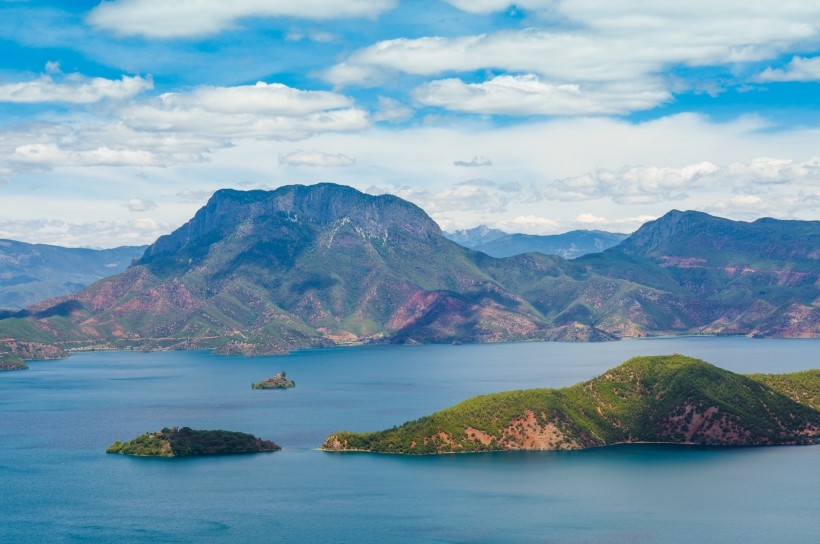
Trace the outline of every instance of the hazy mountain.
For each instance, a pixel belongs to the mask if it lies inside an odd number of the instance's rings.
[[[461,229],[450,232],[443,232],[444,236],[464,247],[473,249],[480,245],[488,243],[503,237],[508,236],[508,233],[498,229],[491,228],[485,225],[480,226],[468,229]]]
[[[122,247],[101,250],[78,248],[69,248],[40,244],[32,244],[10,240],[0,240],[0,308],[20,309],[39,301],[77,291],[98,280],[125,270],[133,260],[141,256],[146,247]]]
[[[577,230],[557,235],[542,235],[510,234],[472,246],[472,248],[492,256],[501,258],[525,253],[536,252],[552,255],[557,255],[567,259],[572,259],[586,254],[601,252],[618,244],[630,235],[591,230]]]
[[[158,240],[126,271],[98,282],[73,295],[45,301],[0,319],[0,338],[51,343],[67,348],[215,348],[222,353],[274,353],[305,347],[358,342],[482,342],[538,339],[587,341],[658,334],[705,333],[774,336],[820,336],[818,222],[735,222],[698,214],[673,212],[647,225],[612,249],[570,260],[534,252],[501,259],[462,247],[444,237],[436,224],[418,207],[391,195],[371,196],[340,185],[286,186],[274,191],[218,191],[188,223]],[[793,240],[798,249],[767,250],[770,240]],[[766,251],[775,257],[767,262]]]

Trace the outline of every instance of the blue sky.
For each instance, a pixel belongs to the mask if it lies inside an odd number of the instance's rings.
[[[74,246],[101,247],[148,243],[184,223],[218,188],[258,189],[333,180],[373,194],[392,193],[419,204],[446,230],[485,224],[512,232],[551,234],[581,228],[628,232],[672,209],[693,209],[744,221],[764,216],[815,221],[820,216],[820,6],[810,2],[752,1],[523,0],[514,4],[503,0],[168,0],[52,1],[0,0],[0,238]]]

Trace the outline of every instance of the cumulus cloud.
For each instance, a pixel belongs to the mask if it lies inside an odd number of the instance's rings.
[[[121,115],[126,124],[138,130],[205,134],[215,138],[266,138],[288,140],[298,140],[320,132],[358,130],[369,126],[369,118],[365,111],[355,107],[351,98],[333,92],[300,90],[281,84],[259,82],[255,85],[230,87],[202,87],[186,93],[166,93],[154,99],[127,106],[121,110]]]
[[[516,198],[510,193],[509,186],[500,187],[496,182],[479,178],[453,184],[448,187],[442,187],[433,189],[407,186],[393,187],[371,187],[366,190],[372,194],[379,194],[390,193],[415,203],[432,215],[457,211],[470,211],[481,210],[496,213],[505,211],[510,202]]]
[[[18,220],[0,218],[0,238],[7,238],[30,243],[41,243],[72,247],[106,248],[127,245],[142,245],[150,242],[174,229],[171,225],[144,218],[128,222],[104,221],[75,222],[46,218]]]
[[[378,110],[373,116],[373,121],[384,121],[394,123],[404,121],[411,118],[414,114],[414,110],[408,106],[394,99],[388,97],[378,96]]]
[[[481,167],[492,166],[492,162],[489,158],[482,156],[475,156],[472,160],[468,161],[464,161],[460,160],[453,161],[453,165],[460,167]]]
[[[556,200],[577,201],[603,198],[609,198],[617,203],[626,204],[643,204],[682,199],[687,197],[685,190],[704,185],[720,170],[708,161],[679,168],[650,166],[646,167],[626,167],[618,171],[599,170],[581,175],[557,180],[544,190],[543,196]]]
[[[0,102],[15,103],[27,103],[58,102],[78,104],[87,104],[99,102],[103,100],[121,100],[130,98],[142,92],[153,88],[152,79],[138,76],[124,76],[119,80],[112,80],[98,77],[90,78],[77,73],[64,76],[57,74],[44,74],[37,79],[0,85]],[[57,68],[55,63],[49,63],[46,70],[54,73]]]
[[[650,108],[669,100],[671,95],[658,81],[649,79],[631,84],[605,85],[552,84],[543,81],[534,73],[519,76],[503,75],[481,83],[466,83],[456,78],[432,81],[417,87],[413,92],[414,99],[422,105],[443,107],[449,110],[485,114],[525,115],[537,114],[555,116],[562,115],[619,114]]]
[[[125,205],[130,211],[135,212],[145,212],[151,210],[157,206],[155,202],[146,199],[132,198]]]
[[[782,69],[776,69],[769,67],[757,76],[757,81],[762,82],[797,82],[820,81],[820,57],[807,58],[798,56],[794,56],[790,62]]]
[[[200,87],[188,92],[169,93],[110,108],[110,112],[117,120],[85,118],[64,124],[58,119],[51,123],[41,122],[0,132],[0,169],[48,169],[61,166],[167,166],[206,160],[215,150],[232,146],[236,140],[247,138],[265,140],[299,140],[319,133],[363,130],[371,124],[367,112],[354,106],[352,99],[336,93],[323,91],[304,91],[279,84],[258,83],[250,86],[226,87]]]
[[[316,20],[324,20],[340,18],[373,18],[397,5],[397,0],[303,0],[296,2],[289,0],[210,0],[158,2],[154,0],[112,0],[100,4],[89,13],[87,20],[91,25],[125,36],[138,35],[150,38],[188,38],[215,34],[234,27],[240,19],[254,17],[291,17]]]
[[[298,150],[283,156],[279,156],[279,163],[288,166],[330,167],[344,167],[353,165],[357,162],[355,159],[343,154],[331,154],[315,151]]]
[[[762,157],[746,162],[737,162],[722,166],[707,162],[697,163],[678,168],[653,166],[625,167],[617,171],[600,170],[557,180],[539,191],[539,197],[563,201],[578,201],[608,198],[619,204],[647,204],[668,201],[681,200],[689,196],[688,191],[699,189],[720,187],[738,192],[753,193],[766,186],[795,183],[802,184],[820,184],[820,157],[798,162],[788,159]]]
[[[685,5],[669,1],[647,3],[636,0],[614,0],[603,3],[591,0],[579,0],[571,2],[529,2],[527,8],[536,9],[548,24],[533,28],[454,37],[429,36],[413,39],[400,38],[382,41],[354,52],[324,73],[324,78],[337,85],[376,85],[401,72],[420,76],[487,71],[508,73],[482,82],[468,82],[456,77],[430,82],[418,88],[414,96],[422,104],[478,113],[573,115],[623,113],[652,107],[668,100],[671,92],[686,89],[685,81],[660,78],[660,74],[672,66],[727,66],[775,59],[793,45],[820,41],[820,12],[809,5],[763,0],[751,4],[734,0],[717,3],[705,0],[695,0]],[[511,3],[486,0],[476,3],[461,1],[451,3],[469,11],[485,13],[507,7]]]

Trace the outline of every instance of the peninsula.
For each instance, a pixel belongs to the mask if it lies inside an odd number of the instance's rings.
[[[287,378],[285,372],[281,372],[272,377],[252,384],[252,389],[283,389],[292,388],[295,386],[295,382]]]
[[[271,441],[258,438],[250,434],[221,430],[195,430],[188,427],[178,428],[174,427],[151,433],[146,433],[126,443],[117,441],[107,448],[106,452],[137,456],[164,457],[176,457],[202,455],[216,455],[246,453],[269,452],[282,449]]]
[[[29,368],[23,360],[23,359],[15,355],[8,353],[0,353],[0,371],[24,370]]]
[[[570,450],[626,443],[660,443],[741,446],[756,445],[815,444],[820,436],[820,370],[777,375],[738,375],[697,359],[675,354],[664,356],[636,357],[586,382],[562,389],[535,389],[506,392],[475,397],[450,408],[385,431],[365,433],[341,432],[327,437],[321,449],[328,451],[361,451],[412,454],[452,453],[507,450]]]

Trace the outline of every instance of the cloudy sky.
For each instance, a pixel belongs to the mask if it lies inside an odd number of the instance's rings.
[[[148,243],[184,223],[219,188],[255,189],[333,181],[374,194],[393,193],[420,205],[447,231],[485,224],[512,232],[547,234],[585,227],[626,233],[672,209],[694,209],[734,219],[820,219],[820,3],[776,0],[520,0],[164,0],[55,1],[0,0],[0,238],[71,246],[104,247]]]

